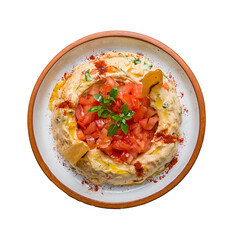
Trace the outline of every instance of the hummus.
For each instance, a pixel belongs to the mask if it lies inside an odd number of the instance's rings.
[[[176,93],[175,84],[163,74],[163,84],[153,86],[149,94],[150,103],[151,107],[155,109],[159,118],[151,145],[148,151],[139,155],[130,163],[116,161],[96,147],[87,151],[79,160],[70,163],[76,170],[76,172],[86,177],[95,184],[107,183],[115,185],[124,185],[139,184],[145,181],[149,177],[156,173],[163,171],[177,153],[180,135],[180,127],[182,120],[182,108]],[[76,133],[78,126],[75,114],[75,109],[78,104],[79,98],[92,86],[110,76],[116,81],[137,83],[142,85],[142,79],[150,70],[153,71],[157,69],[148,59],[141,55],[128,52],[108,52],[97,58],[92,56],[87,62],[81,65],[74,67],[71,74],[65,76],[56,84],[49,102],[49,108],[52,112],[51,117],[53,136],[56,141],[57,150],[62,154],[71,147],[82,142],[79,146],[83,145],[88,149],[88,144],[84,141],[79,140]]]

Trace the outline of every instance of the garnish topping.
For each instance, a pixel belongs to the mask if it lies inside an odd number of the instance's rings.
[[[114,80],[111,76],[107,76],[105,81],[94,84],[83,94],[79,97],[78,105],[74,109],[77,122],[76,134],[78,139],[86,143],[90,149],[98,148],[111,158],[114,161],[119,163],[122,162],[129,164],[141,154],[149,150],[152,145],[152,140],[158,124],[159,119],[156,110],[150,106],[150,99],[147,97],[141,97],[142,91],[142,84],[135,83],[128,81],[123,82]],[[163,104],[162,102],[160,108]]]
[[[151,64],[149,64],[145,62],[144,61],[143,68],[151,70],[151,68],[154,66]]]
[[[128,131],[128,125],[125,121],[131,119],[135,112],[131,110],[129,110],[129,107],[127,102],[121,106],[121,114],[116,114],[112,111],[109,108],[112,103],[112,102],[116,102],[115,100],[117,96],[119,89],[119,87],[113,87],[109,94],[111,96],[107,98],[100,94],[94,94],[93,97],[96,101],[100,102],[100,105],[96,106],[93,107],[88,110],[88,112],[97,112],[98,116],[103,118],[107,118],[109,117],[116,121],[116,123],[112,124],[109,126],[107,136],[112,136],[118,132],[118,128],[121,127],[122,130],[125,134],[126,135]]]
[[[85,70],[85,80],[88,81],[91,79],[90,73],[90,69],[89,68],[86,72]]]
[[[141,60],[134,57],[133,63],[136,64],[141,64]]]

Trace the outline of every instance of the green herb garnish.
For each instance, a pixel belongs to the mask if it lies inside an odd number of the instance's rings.
[[[116,124],[111,124],[109,127],[108,131],[107,136],[112,136],[117,133],[118,129],[118,128]]]
[[[149,63],[144,62],[143,67],[145,69],[149,69],[150,71],[153,66],[152,64],[147,64]]]
[[[90,70],[89,68],[86,72],[85,70],[85,80],[88,81],[91,79]]]
[[[170,79],[164,74],[163,72],[163,76],[168,79]]]
[[[136,64],[141,64],[141,60],[134,57],[133,63]]]
[[[74,167],[70,165],[70,168],[74,171],[76,171],[76,167],[75,169]]]
[[[98,116],[103,118],[107,118],[109,117],[116,121],[116,123],[110,125],[108,131],[107,136],[112,136],[118,132],[119,126],[126,135],[128,131],[128,126],[126,122],[126,120],[130,120],[135,113],[135,112],[129,109],[128,103],[123,104],[121,107],[121,114],[116,114],[110,110],[110,106],[115,100],[117,96],[119,89],[119,87],[115,87],[109,92],[110,97],[106,98],[104,98],[104,96],[100,94],[94,94],[93,96],[96,101],[100,102],[100,105],[96,106],[93,107],[88,110],[88,112],[97,112]]]
[[[162,106],[163,108],[167,108],[169,105],[168,101],[167,103],[166,101]]]
[[[120,71],[121,71],[126,74],[127,74],[123,69],[119,67]]]
[[[76,89],[77,91],[81,85],[80,83]]]

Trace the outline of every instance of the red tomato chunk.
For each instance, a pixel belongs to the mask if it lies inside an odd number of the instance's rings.
[[[138,155],[148,151],[151,147],[151,141],[154,135],[158,121],[158,116],[155,109],[150,106],[150,101],[148,97],[141,98],[142,88],[142,84],[133,83],[129,82],[125,83],[116,82],[113,78],[107,77],[105,82],[100,85],[93,85],[88,91],[88,92],[79,98],[79,103],[75,110],[75,115],[78,123],[77,136],[80,140],[86,141],[90,149],[97,148],[101,149],[106,154],[112,158],[115,162],[125,162],[129,165]],[[127,102],[130,110],[136,111],[131,120],[127,120],[128,128],[127,134],[124,134],[120,128],[115,135],[108,137],[107,134],[109,126],[116,122],[110,118],[104,118],[98,117],[97,113],[93,112],[88,112],[89,109],[94,106],[98,106],[100,103],[93,98],[93,95],[99,93],[109,98],[109,93],[113,87],[120,87],[116,99],[116,103],[114,103],[110,106],[111,110],[117,114],[121,114],[121,106]]]

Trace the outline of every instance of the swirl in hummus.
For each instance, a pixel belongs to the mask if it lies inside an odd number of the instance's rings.
[[[139,184],[145,181],[149,177],[156,173],[163,171],[177,153],[180,135],[180,127],[182,120],[182,108],[176,93],[175,84],[163,74],[162,84],[157,84],[151,87],[149,95],[145,99],[140,97],[137,91],[142,88],[142,79],[148,73],[157,69],[149,60],[142,55],[129,52],[108,52],[97,58],[92,56],[87,62],[81,65],[74,67],[71,74],[65,76],[56,84],[49,102],[49,108],[52,112],[51,117],[53,136],[56,141],[57,149],[61,155],[66,156],[66,153],[70,156],[68,160],[78,173],[86,177],[95,184],[107,183],[115,185],[124,185]],[[136,113],[130,121],[129,119],[128,133],[124,134],[120,129],[116,135],[110,137],[102,130],[107,126],[114,121],[108,118],[101,120],[96,113],[88,113],[89,108],[88,105],[95,104],[92,97],[93,93],[100,93],[105,89],[104,94],[108,94],[111,89],[118,86],[120,90],[116,99],[120,105],[127,101],[130,108]],[[126,88],[130,90],[124,95],[129,97],[121,98]],[[85,154],[78,153],[80,148],[86,149]],[[113,103],[113,109],[116,108],[117,103]],[[124,143],[128,143],[124,149]],[[137,100],[133,103],[135,96]],[[138,109],[145,109],[143,112]]]

